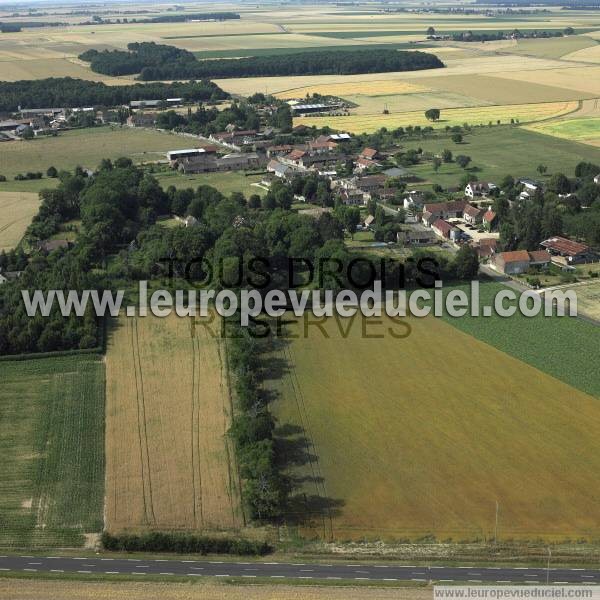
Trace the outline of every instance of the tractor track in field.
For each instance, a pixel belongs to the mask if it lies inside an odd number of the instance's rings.
[[[197,341],[195,324],[192,319],[190,322],[190,335],[192,350],[191,411],[191,442],[192,476],[193,508],[194,524],[196,528],[201,528],[204,523],[202,491],[202,476],[200,464],[200,445],[199,422],[200,369],[199,360],[199,346]]]
[[[152,481],[146,419],[146,411],[143,382],[143,376],[140,356],[138,327],[136,319],[132,319],[131,331],[132,349],[137,406],[138,422],[138,432],[143,493],[143,501],[145,518],[148,524],[155,524],[156,520],[153,503],[152,490]]]
[[[290,369],[290,373],[289,377],[293,392],[294,399],[297,407],[300,419],[306,438],[306,449],[312,474],[314,479],[316,491],[324,500],[328,498],[325,482],[320,466],[319,460],[311,430],[306,401],[299,382],[294,364],[292,353],[289,347],[283,350],[284,355]],[[333,520],[330,509],[326,508],[326,514],[320,514],[322,521],[324,538],[332,542],[334,538],[333,529]]]

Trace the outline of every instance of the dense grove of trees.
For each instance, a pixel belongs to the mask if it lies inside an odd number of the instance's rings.
[[[576,167],[575,178],[571,179],[560,173],[553,174],[549,179],[543,191],[539,190],[530,198],[518,201],[519,186],[512,177],[508,176],[500,183],[503,194],[494,199],[494,209],[500,219],[500,239],[503,250],[526,249],[530,250],[537,249],[541,241],[553,235],[564,235],[583,240],[594,247],[600,245],[600,187],[593,182],[593,177],[600,172],[600,166],[582,162]]]
[[[17,111],[19,106],[26,108],[99,106],[114,106],[128,103],[133,100],[165,99],[175,97],[181,97],[188,101],[213,101],[228,98],[228,94],[211,81],[194,81],[188,82],[137,84],[118,86],[108,86],[103,83],[64,77],[66,78],[51,78],[39,80],[25,80],[13,82],[0,82],[0,111]]]
[[[128,51],[102,51],[90,50],[80,55],[81,60],[89,61],[93,71],[115,76],[139,73],[139,79],[146,81],[173,79],[190,79],[328,74],[351,74],[417,70],[444,67],[443,63],[434,55],[421,52],[406,52],[394,50],[380,50],[376,52],[323,50],[286,55],[273,55],[235,59],[218,59],[198,61],[192,53],[171,46],[147,42],[128,44]]]
[[[146,67],[154,67],[163,68],[169,66],[172,70],[172,78],[178,78],[177,73],[188,65],[194,65],[198,62],[191,52],[168,45],[160,44],[153,42],[144,42],[128,44],[128,51],[116,50],[110,50],[99,51],[91,49],[81,54],[79,58],[84,61],[89,62],[91,69],[97,72],[113,76],[121,76],[139,73]]]

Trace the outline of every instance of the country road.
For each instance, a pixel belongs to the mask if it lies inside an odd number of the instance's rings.
[[[37,572],[124,575],[152,575],[198,577],[224,577],[288,579],[393,581],[495,583],[555,583],[599,584],[600,580],[600,569],[503,567],[459,566],[416,566],[363,563],[359,561],[351,563],[294,563],[259,561],[176,560],[158,559],[135,559],[111,558],[97,555],[86,557],[47,557],[20,555],[0,556],[0,572],[29,573]]]

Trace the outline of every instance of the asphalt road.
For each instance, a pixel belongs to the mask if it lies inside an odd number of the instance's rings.
[[[136,559],[110,558],[99,555],[84,557],[57,557],[8,555],[0,557],[0,572],[42,572],[90,574],[167,575],[193,577],[227,577],[289,579],[397,581],[399,580],[478,583],[547,583],[600,584],[600,569],[557,568],[481,567],[474,566],[448,567],[441,566],[427,567],[387,564],[365,564],[360,562],[327,564],[323,563],[292,563],[261,561],[234,561]]]

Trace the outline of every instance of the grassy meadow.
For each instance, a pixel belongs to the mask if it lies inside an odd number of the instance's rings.
[[[85,545],[85,534],[100,533],[103,523],[104,472],[104,366],[97,356],[83,356],[61,357],[26,361],[0,362],[0,399],[2,407],[0,414],[0,449],[3,459],[3,467],[0,476],[0,548],[72,547]]]
[[[154,175],[164,189],[172,185],[177,188],[195,188],[201,185],[209,185],[214,187],[224,194],[228,195],[234,192],[243,192],[247,197],[253,194],[263,195],[266,193],[265,189],[254,184],[259,183],[264,177],[260,175],[247,175],[241,171],[187,175],[172,170],[157,172]]]
[[[239,481],[231,442],[226,435],[230,425],[232,410],[224,361],[224,349],[220,340],[211,336],[219,331],[219,320],[207,326],[173,315],[167,318],[121,318],[111,327],[107,352],[106,503],[106,526],[109,531],[156,529],[170,529],[206,531],[238,529],[245,523],[241,507]]]
[[[564,139],[576,141],[585,144],[600,146],[600,115],[595,117],[571,119],[567,119],[538,124],[529,125],[527,129],[548,135]]]
[[[4,192],[0,191],[0,251],[4,250],[7,251],[17,246],[21,240],[33,216],[37,213],[39,205],[39,199],[38,194],[34,193],[18,192]]]
[[[584,286],[579,286],[572,288],[576,291],[578,300],[578,312],[583,315],[596,320],[600,322],[600,282],[595,283],[591,283]]]
[[[288,333],[299,337],[282,342],[279,357],[284,363],[282,380],[272,382],[280,394],[271,407],[278,420],[282,445],[297,449],[290,473],[297,485],[288,518],[306,536],[334,540],[384,540],[417,539],[432,535],[441,540],[491,539],[494,533],[495,503],[500,502],[498,539],[547,539],[595,537],[600,531],[588,508],[598,492],[588,474],[600,466],[600,444],[596,434],[600,419],[598,399],[437,319],[409,319],[410,336],[394,338],[388,328],[402,336],[407,330],[385,318],[362,325],[360,316],[352,324],[350,319],[326,319],[303,335],[303,324],[288,324]],[[572,382],[585,370],[596,373],[590,354],[582,349],[576,321],[568,336],[556,336],[550,325],[526,335],[518,319],[499,342],[539,364],[549,362],[552,369],[560,362],[563,374],[578,361],[581,365],[564,378]],[[502,325],[465,320],[469,327],[486,339],[500,335]],[[592,373],[577,383],[599,393]],[[546,340],[551,350],[540,353],[539,340]]]
[[[439,154],[446,148],[452,151],[455,156],[461,154],[470,156],[473,161],[466,172],[455,163],[445,163],[435,172],[430,161],[409,168],[409,172],[420,178],[423,184],[437,183],[443,186],[456,186],[465,173],[471,173],[482,181],[498,182],[503,176],[510,174],[516,177],[540,177],[535,168],[541,163],[548,167],[548,176],[554,172],[561,172],[573,177],[576,164],[582,161],[600,163],[600,149],[593,146],[545,135],[519,127],[505,127],[477,128],[464,138],[464,142],[456,145],[446,134],[428,139],[406,142],[405,148],[421,148],[426,152]]]
[[[71,170],[79,165],[91,169],[95,169],[103,158],[117,158],[121,156],[127,156],[137,163],[166,160],[165,151],[173,149],[184,149],[193,146],[193,141],[184,137],[158,131],[134,128],[104,126],[63,132],[56,137],[37,138],[27,141],[5,142],[2,147],[3,151],[0,155],[0,172],[10,180],[18,173],[30,171],[41,171],[45,174],[48,167],[52,165],[59,169]],[[13,188],[25,182],[14,182],[8,181],[4,184],[0,182],[0,192],[5,186]],[[36,182],[43,186],[43,182]]]

